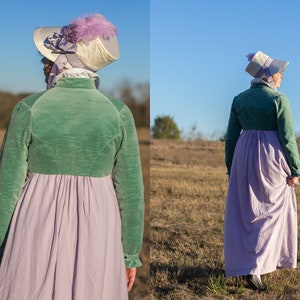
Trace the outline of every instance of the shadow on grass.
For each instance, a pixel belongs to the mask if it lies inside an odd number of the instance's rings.
[[[152,294],[158,296],[162,296],[166,295],[175,290],[178,290],[178,286],[183,286],[187,287],[196,294],[200,296],[206,294],[209,282],[212,277],[225,277],[224,269],[218,268],[213,268],[200,266],[190,267],[182,267],[166,265],[161,265],[151,264],[150,268],[151,280],[151,288]],[[161,274],[165,274],[164,279],[166,280],[161,280]]]

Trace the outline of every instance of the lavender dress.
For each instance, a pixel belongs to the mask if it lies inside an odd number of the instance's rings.
[[[82,176],[54,175],[45,175],[34,173],[30,173],[15,210],[1,266],[0,279],[0,291],[1,299],[58,299],[70,300],[75,299],[128,299],[123,251],[121,241],[121,227],[119,210],[111,176],[97,178]]]
[[[295,268],[297,261],[297,217],[296,200],[294,188],[288,186],[286,180],[290,172],[283,149],[280,143],[277,131],[244,130],[241,134],[236,145],[231,170],[225,216],[224,239],[225,266],[226,276],[233,276],[251,274],[257,275],[271,272],[279,268]]]

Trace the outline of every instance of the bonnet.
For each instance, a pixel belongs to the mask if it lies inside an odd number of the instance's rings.
[[[252,53],[247,55],[249,63],[245,69],[249,74],[255,78],[265,78],[267,79],[273,75],[285,69],[289,63],[288,61],[283,61],[275,59],[272,58],[261,51],[260,50],[255,53]]]
[[[103,16],[99,14],[93,14],[89,16],[77,18],[73,22],[66,26],[56,27],[39,27],[34,30],[33,37],[35,45],[41,54],[54,63],[48,81],[48,88],[53,87],[54,78],[65,68],[80,68],[95,72],[100,69],[116,60],[120,57],[117,36],[117,28]]]

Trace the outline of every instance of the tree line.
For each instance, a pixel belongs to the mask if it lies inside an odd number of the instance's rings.
[[[150,127],[150,83],[143,83],[133,84],[127,81],[124,81],[112,91],[104,93],[117,98],[121,100],[128,105],[132,112],[137,127]],[[16,104],[27,96],[32,93],[23,93],[15,94],[8,92],[4,91],[0,91],[0,129],[6,129],[8,125],[11,114]]]

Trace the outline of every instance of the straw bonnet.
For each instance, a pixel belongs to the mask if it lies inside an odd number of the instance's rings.
[[[256,53],[247,55],[249,62],[245,70],[252,76],[255,78],[260,78],[264,77],[267,78],[285,69],[289,63],[288,61],[283,61],[275,59],[272,58],[261,51],[257,51]]]
[[[35,29],[33,35],[34,43],[41,54],[58,65],[58,69],[65,67],[83,68],[94,72],[100,69],[116,60],[120,57],[118,44],[116,35],[117,31],[114,25],[105,19],[105,17],[99,14],[92,14],[92,15],[75,19],[71,24],[61,27],[40,27]]]

